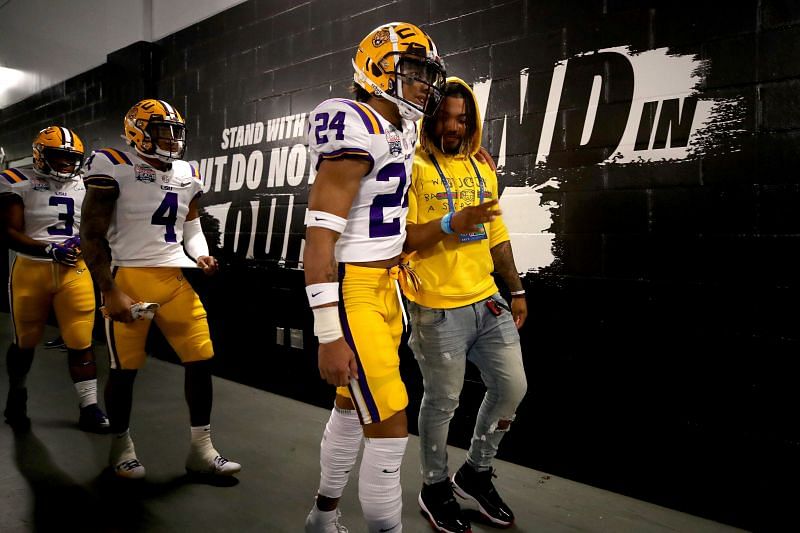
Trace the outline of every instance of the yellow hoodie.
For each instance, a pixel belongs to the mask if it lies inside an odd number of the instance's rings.
[[[488,297],[496,292],[497,288],[491,275],[494,269],[490,248],[509,240],[508,232],[501,218],[497,217],[492,223],[484,224],[489,238],[468,242],[460,242],[457,235],[450,235],[433,246],[410,255],[407,260],[420,278],[419,292],[409,296],[423,306],[437,308],[453,308],[468,305]],[[421,142],[416,151],[412,174],[412,183],[408,192],[409,206],[407,224],[422,224],[441,218],[449,212],[449,205],[445,188],[428,152],[421,146],[427,146],[436,159],[449,183],[456,210],[480,202],[480,185],[471,162],[466,156],[445,154],[435,147],[436,142]],[[476,164],[485,185],[484,202],[498,197],[497,175],[488,166],[473,159],[480,146],[482,123],[475,97],[468,85],[458,78],[451,77],[446,81],[459,83],[466,86],[474,102],[476,130],[473,137],[474,150],[470,156]],[[424,128],[420,127],[420,135],[425,136]]]

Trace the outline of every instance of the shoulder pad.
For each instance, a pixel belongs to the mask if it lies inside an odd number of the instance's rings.
[[[326,108],[322,111],[329,111],[343,110],[358,117],[357,122],[361,122],[369,134],[381,134],[385,133],[382,123],[377,113],[365,104],[349,99],[329,99],[322,103],[318,108]]]
[[[181,176],[190,176],[199,182],[201,180],[199,172],[197,168],[193,165],[187,161],[183,160],[176,160],[171,163],[172,165],[173,172],[176,176],[180,173]]]
[[[367,106],[347,99],[330,99],[323,102],[315,108],[309,116],[308,129],[308,140],[310,152],[319,154],[326,159],[345,157],[358,157],[371,159],[370,152],[374,134],[383,135],[384,129],[376,113]]]
[[[110,149],[97,150],[93,152],[84,165],[83,173],[83,182],[86,187],[111,188],[118,187],[115,178],[117,172],[116,165],[125,165],[125,163],[119,163]],[[123,154],[115,150],[116,154]]]

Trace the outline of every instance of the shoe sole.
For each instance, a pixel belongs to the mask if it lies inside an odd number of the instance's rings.
[[[226,472],[225,473],[216,471],[211,472],[207,471],[194,470],[186,467],[186,473],[193,476],[206,477],[217,477],[224,478],[233,477],[241,471],[241,468],[234,471]]]
[[[146,472],[142,472],[141,474],[131,475],[120,474],[114,467],[108,467],[114,479],[121,480],[127,482],[131,482],[140,481],[144,480],[146,476]]]
[[[98,434],[107,434],[111,432],[110,426],[93,426],[83,425],[79,424],[79,429],[84,432]]]
[[[512,521],[508,522],[492,517],[480,503],[477,499],[470,495],[457,485],[454,474],[451,480],[455,494],[463,499],[474,502],[478,507],[481,515],[492,523],[503,528],[507,528],[512,526],[514,522]]]
[[[434,530],[445,533],[459,533],[439,526],[435,523],[432,515],[425,505],[423,501],[420,493],[418,496],[418,503],[422,511],[429,523],[433,528]],[[462,533],[472,533],[471,528]]]
[[[12,430],[17,431],[28,431],[31,427],[31,421],[29,418],[23,419],[13,419],[5,418],[5,423],[10,426]]]

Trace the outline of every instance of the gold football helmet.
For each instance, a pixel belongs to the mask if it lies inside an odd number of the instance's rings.
[[[182,159],[185,152],[185,121],[177,109],[165,101],[153,99],[145,99],[134,105],[124,117],[124,136],[130,146],[134,147],[137,153],[143,156],[157,159],[167,163],[178,159]]]
[[[408,23],[394,22],[377,27],[361,41],[352,62],[354,69],[354,81],[371,95],[382,97],[396,104],[402,116],[407,119],[417,120],[424,115],[432,116],[441,100],[441,90],[444,84],[445,74],[444,65],[431,38],[415,25]],[[427,96],[424,102],[410,100],[405,98],[403,92],[404,81],[408,86],[419,82],[427,87]]]
[[[83,163],[85,152],[83,142],[74,132],[67,128],[56,126],[50,126],[40,131],[35,137],[32,144],[32,152],[34,168],[38,172],[60,181],[65,181],[72,178],[78,174]]]

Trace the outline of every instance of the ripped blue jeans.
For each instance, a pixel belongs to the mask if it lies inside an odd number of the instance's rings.
[[[479,410],[466,461],[478,471],[489,469],[502,439],[515,415],[516,410],[527,390],[527,386],[518,333],[507,304],[498,293],[490,297],[498,302],[503,313],[496,317],[486,305],[487,298],[467,306],[451,309],[434,309],[409,302],[408,306],[412,327],[409,343],[421,370],[424,383],[424,392],[419,415],[419,429],[423,480],[427,485],[443,481],[448,477],[447,452],[446,448],[449,424],[457,407],[464,380],[466,361],[470,361],[478,367],[487,390]]]

